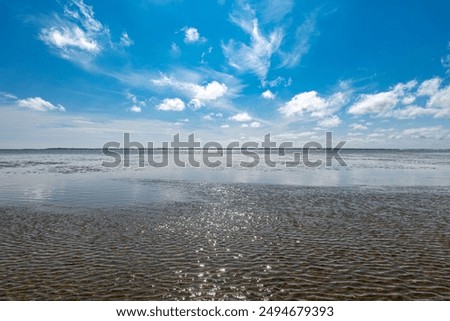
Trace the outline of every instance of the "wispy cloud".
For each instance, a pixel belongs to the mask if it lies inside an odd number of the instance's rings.
[[[292,10],[294,8],[295,2],[294,0],[279,0],[275,1],[271,0],[264,0],[259,3],[258,8],[261,14],[261,21],[265,23],[277,23],[283,20]]]
[[[123,32],[120,39],[120,45],[124,47],[128,47],[134,44],[134,42],[129,36],[127,32]]]
[[[137,96],[129,92],[127,92],[126,95],[127,99],[132,103],[132,106],[129,108],[127,110],[134,113],[141,113],[142,111],[142,107],[146,106],[146,104],[145,100],[139,100]]]
[[[250,36],[250,43],[246,44],[232,39],[227,42],[222,44],[222,48],[225,56],[231,66],[241,71],[249,71],[255,74],[262,79],[265,79],[271,65],[271,56],[277,51],[281,44],[283,37],[283,33],[280,27],[265,35],[259,26],[258,20],[255,12],[248,3],[239,2],[239,8],[234,11],[230,16],[230,21],[237,25],[246,33]]]
[[[311,45],[311,41],[312,37],[318,34],[316,26],[317,14],[316,12],[306,18],[306,19],[296,30],[293,42],[287,50],[280,51],[281,63],[280,65],[283,67],[293,67],[297,65],[301,60],[303,56],[309,52]]]
[[[259,5],[241,0],[236,2],[236,8],[230,15],[230,21],[242,29],[251,38],[248,43],[240,42],[232,39],[227,42],[222,44],[222,49],[229,65],[241,71],[255,73],[263,83],[272,65],[272,58],[275,54],[280,60],[278,67],[292,67],[297,65],[301,59],[310,50],[310,41],[313,35],[317,34],[316,25],[317,11],[308,16],[304,22],[296,29],[295,36],[288,39],[285,36],[285,31],[287,24],[283,19],[291,12],[295,2],[290,0],[274,1],[262,1]]]
[[[55,105],[45,100],[40,97],[35,97],[33,98],[21,99],[17,100],[17,105],[20,107],[26,108],[37,111],[42,111],[42,112],[55,110],[62,111],[64,112],[65,110],[64,106],[60,105],[61,104]]]
[[[63,7],[63,13],[54,15],[46,20],[39,33],[39,39],[53,49],[56,54],[65,59],[73,61],[81,64],[85,64],[94,58],[107,48],[114,48],[116,45],[112,43],[111,39],[110,30],[98,20],[96,19],[93,7],[85,4],[83,0],[69,0]],[[123,32],[118,45],[125,47],[130,46],[134,43],[127,33]]]
[[[283,36],[281,29],[277,29],[266,36],[262,34],[258,24],[258,19],[254,18],[251,22],[252,27],[249,31],[247,24],[247,21],[238,21],[236,17],[234,21],[245,31],[250,35],[250,42],[248,45],[244,43],[231,40],[226,43],[222,44],[223,53],[231,66],[241,71],[249,71],[255,74],[262,79],[265,79],[270,67],[272,55],[277,51],[280,46]]]
[[[14,95],[10,93],[6,92],[0,92],[0,96],[8,100],[15,100],[19,98]]]

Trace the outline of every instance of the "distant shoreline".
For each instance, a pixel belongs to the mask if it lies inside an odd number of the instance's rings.
[[[424,152],[450,152],[450,148],[446,149],[420,148],[415,149],[411,148],[404,148],[406,149],[398,148],[343,148],[339,151],[385,151],[404,152],[410,151],[415,152],[419,151]],[[7,148],[0,148],[0,152],[15,151],[102,151],[104,148],[68,148],[59,147],[55,148],[19,148],[15,149]],[[295,148],[269,148],[273,151],[281,150],[288,151],[300,151],[305,149],[301,147]],[[154,148],[152,149],[144,148],[145,151],[149,150],[153,150],[157,151],[164,150],[174,151],[174,148]],[[206,149],[208,148],[194,148],[195,151],[210,150],[214,150],[214,148]],[[249,148],[246,150],[260,151],[264,151],[264,148]],[[223,148],[223,150],[242,150],[245,148]],[[119,151],[123,151],[125,148],[110,148],[109,150]],[[179,150],[188,150],[188,148],[179,148]],[[317,149],[318,151],[322,150],[326,150],[326,147],[321,149]],[[130,150],[137,150],[137,148],[130,148]]]

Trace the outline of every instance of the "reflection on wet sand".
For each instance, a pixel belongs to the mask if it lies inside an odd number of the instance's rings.
[[[138,190],[151,187],[167,196],[148,200],[141,195],[129,206],[69,206],[59,203],[7,206],[0,207],[0,276],[0,299],[23,300],[120,300],[124,299],[141,300],[316,300],[340,299],[345,300],[418,300],[450,300],[450,187],[306,187],[277,185],[200,183],[143,179],[132,182]]]

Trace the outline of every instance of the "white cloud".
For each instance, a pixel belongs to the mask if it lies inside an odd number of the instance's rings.
[[[274,23],[281,22],[292,10],[295,4],[293,0],[279,0],[275,1],[271,0],[265,0],[260,3],[257,9],[261,12],[261,18],[264,23]]]
[[[413,88],[417,86],[417,82],[413,80],[407,83],[400,83],[393,87],[390,91],[382,92],[374,94],[364,94],[360,96],[358,101],[349,108],[348,113],[355,115],[374,114],[380,116],[391,116],[394,108],[402,99],[411,100],[410,92]]]
[[[223,84],[216,81],[213,81],[204,86],[195,85],[191,87],[194,95],[191,101],[195,110],[203,106],[204,106],[205,102],[212,101],[216,100],[221,97],[225,94],[227,90],[227,85]]]
[[[286,117],[301,116],[307,114],[313,118],[320,119],[331,116],[345,103],[345,96],[343,93],[339,92],[327,98],[321,98],[315,90],[298,94],[278,110]]]
[[[211,115],[207,115],[203,117],[204,120],[211,121],[214,119]]]
[[[37,111],[49,111],[54,110],[65,111],[65,108],[61,105],[60,104],[56,105],[56,106],[49,102],[39,97],[33,97],[35,98],[30,98],[17,100],[17,104],[19,107],[28,108]]]
[[[428,108],[424,108],[417,106],[412,105],[414,106],[408,106],[405,108],[397,109],[392,112],[388,115],[399,119],[413,119],[419,116],[431,115],[429,116],[431,116],[436,114],[436,110]]]
[[[40,36],[42,40],[48,44],[67,51],[71,48],[79,49],[83,51],[87,51],[95,54],[100,51],[100,47],[96,40],[88,36],[86,32],[81,29],[77,26],[69,27],[62,26],[60,27],[52,27],[48,29],[43,29]]]
[[[162,103],[157,106],[158,111],[159,110],[166,111],[183,111],[185,108],[185,104],[181,99],[177,98],[165,98]]]
[[[436,126],[432,127],[427,127],[415,128],[405,129],[402,133],[406,136],[413,138],[430,139],[441,139],[445,138],[449,136],[449,131],[444,129],[442,126]]]
[[[412,95],[408,95],[401,99],[402,104],[407,105],[409,105],[415,102],[416,98],[416,97]]]
[[[440,89],[433,93],[428,102],[428,107],[444,109],[450,110],[450,85],[441,89]]]
[[[257,121],[255,121],[251,123],[250,122],[249,127],[253,128],[257,128],[261,127],[261,123]]]
[[[50,47],[54,48],[62,58],[71,60],[83,63],[85,59],[93,57],[103,50],[102,43],[110,43],[110,37],[109,30],[100,23],[94,16],[94,12],[92,7],[84,4],[83,0],[70,0],[64,7],[64,13],[63,17],[56,15],[49,25],[40,30],[39,38]]]
[[[223,52],[228,61],[229,65],[241,71],[254,73],[264,82],[272,64],[272,56],[279,58],[280,63],[278,67],[292,67],[298,64],[304,54],[308,52],[310,48],[310,39],[316,33],[316,19],[317,13],[311,14],[297,29],[294,37],[285,37],[286,32],[284,30],[292,19],[291,17],[286,17],[292,10],[295,2],[292,0],[285,0],[275,1],[265,0],[258,3],[244,0],[238,0],[234,10],[230,16],[230,21],[242,29],[250,37],[250,41],[246,43],[232,39],[222,45]],[[295,16],[295,21],[299,18]]]
[[[419,87],[417,92],[418,96],[431,96],[435,94],[438,90],[440,86],[442,81],[441,78],[437,77],[424,81]]]
[[[239,113],[229,118],[232,120],[239,122],[247,122],[252,121],[253,118],[246,112],[241,112],[243,113]]]
[[[159,86],[166,86],[174,88],[187,94],[190,100],[188,105],[195,110],[200,108],[204,106],[207,102],[215,101],[222,97],[227,93],[228,87],[224,83],[220,83],[217,81],[213,81],[203,86],[188,82],[179,81],[173,78],[164,76],[159,79],[153,79],[152,83]]]
[[[246,44],[242,42],[237,42],[232,39],[222,45],[223,52],[228,61],[229,65],[241,71],[248,71],[253,73],[262,79],[265,79],[271,64],[271,57],[279,48],[283,39],[283,33],[281,28],[277,28],[266,36],[260,28],[258,22],[255,11],[247,4],[240,2],[239,8],[230,15],[230,20],[250,36],[250,43]]]
[[[134,44],[134,42],[129,36],[127,33],[128,32],[123,32],[120,39],[120,45],[126,47],[128,47]]]
[[[280,76],[279,76],[272,80],[262,80],[261,82],[263,87],[276,87],[281,86],[288,87],[292,85],[292,78],[288,77],[290,78],[286,79]]]
[[[350,114],[357,115],[371,114],[378,117],[392,117],[400,119],[413,119],[420,116],[431,116],[437,118],[450,118],[450,85],[441,89],[442,79],[438,77],[423,81],[415,92],[414,90],[418,83],[414,80],[407,83],[402,83],[398,84],[388,91],[374,94],[365,94],[360,96],[357,102],[350,107],[348,111]],[[416,101],[420,104],[410,105]],[[421,107],[421,101],[425,101]]]
[[[275,99],[275,94],[274,94],[269,90],[264,91],[261,95],[261,97],[268,100],[272,100]]]
[[[127,110],[135,113],[139,113],[142,111],[142,107],[146,105],[146,102],[137,98],[137,96],[129,92],[126,92],[126,96],[129,101],[134,105]]]
[[[197,28],[191,27],[185,27],[182,29],[185,33],[184,43],[189,43],[204,42],[207,40],[203,37],[201,37],[199,32]]]
[[[220,128],[227,128],[231,127],[227,124],[223,124],[225,125],[221,125]]]
[[[392,92],[383,92],[381,93],[364,95],[360,96],[359,101],[355,104],[350,107],[349,112],[350,114],[357,115],[370,114],[368,113],[383,115],[387,115],[398,102],[398,96]]]
[[[132,112],[136,113],[140,113],[142,110],[140,106],[133,105],[135,106],[132,106],[129,110]]]
[[[319,121],[318,122],[318,126],[322,128],[331,128],[339,126],[341,123],[341,119],[336,115],[331,116],[333,117],[326,118]]]
[[[14,95],[10,93],[6,92],[0,92],[0,95],[5,98],[9,100],[16,100],[19,98]]]
[[[367,130],[368,128],[367,126],[360,124],[355,123],[351,124],[348,126],[354,130]]]
[[[133,103],[136,104],[138,103],[138,99],[137,99],[136,95],[132,94],[129,92],[127,92],[126,95],[129,100]]]
[[[384,138],[385,135],[381,133],[373,133],[371,134],[370,134],[366,137],[370,140],[375,140],[377,139]]]

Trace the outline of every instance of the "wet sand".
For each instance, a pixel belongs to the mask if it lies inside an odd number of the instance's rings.
[[[69,206],[62,203],[22,203],[0,206],[0,299],[5,300],[450,300],[450,187],[311,187],[259,184],[224,184],[181,181],[142,180],[134,183],[191,195],[190,197],[167,199],[136,202],[129,206]]]

